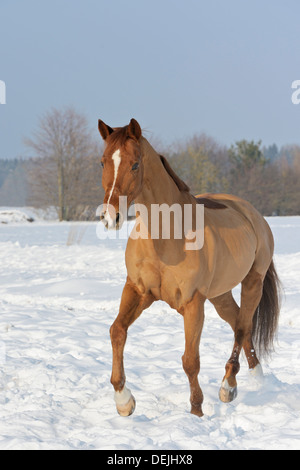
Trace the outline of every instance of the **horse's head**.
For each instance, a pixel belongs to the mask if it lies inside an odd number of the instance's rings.
[[[112,128],[99,119],[98,124],[99,131],[105,142],[105,149],[102,157],[101,164],[103,168],[102,180],[102,184],[105,191],[104,201],[100,215],[100,219],[108,229],[118,229],[122,226],[125,215],[119,203],[119,196],[127,196],[127,205],[126,210],[140,192],[142,187],[143,171],[143,164],[141,156],[140,139],[142,132],[139,124],[135,119],[131,119],[129,125],[121,128]]]

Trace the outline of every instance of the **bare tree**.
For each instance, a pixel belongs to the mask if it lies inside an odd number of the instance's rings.
[[[29,176],[31,191],[30,198],[34,205],[47,206],[51,205],[57,208],[58,216],[60,220],[80,219],[80,213],[89,205],[97,205],[97,198],[100,202],[101,196],[100,192],[101,174],[99,161],[100,149],[98,144],[94,142],[85,117],[70,107],[62,110],[54,109],[44,115],[40,120],[38,129],[34,132],[32,138],[25,139],[25,144],[34,151],[35,157],[32,161]]]

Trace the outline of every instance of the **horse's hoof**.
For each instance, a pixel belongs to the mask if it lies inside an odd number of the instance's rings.
[[[222,383],[221,387],[219,391],[219,397],[222,402],[227,403],[228,403],[234,400],[237,396],[237,386],[235,386],[231,387],[228,383],[227,379],[225,379]]]
[[[196,406],[192,405],[191,410],[191,414],[193,414],[199,417],[202,417],[203,416],[202,407],[200,406]]]
[[[133,395],[132,394],[128,402],[124,405],[116,405],[119,415],[125,417],[130,416],[135,411],[136,403],[135,399]]]
[[[128,416],[132,414],[134,412],[136,404],[135,400],[129,389],[128,389],[125,384],[123,388],[121,391],[116,391],[114,396],[117,410],[120,415],[123,416]]]

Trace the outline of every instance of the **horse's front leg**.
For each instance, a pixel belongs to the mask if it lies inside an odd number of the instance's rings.
[[[113,355],[111,382],[115,390],[115,400],[118,413],[122,416],[129,416],[134,412],[135,406],[135,400],[129,389],[125,385],[126,378],[125,377],[123,361],[123,353],[126,340],[128,327],[137,319],[144,309],[148,308],[154,300],[151,294],[145,294],[141,293],[135,284],[134,285],[128,277],[124,287],[121,299],[119,313],[116,319],[110,328],[110,332]]]
[[[190,385],[190,391],[191,413],[200,417],[203,416],[202,408],[203,394],[198,382],[198,374],[200,369],[199,345],[204,319],[204,306],[205,298],[196,292],[191,300],[184,308],[183,314],[184,318],[185,340],[185,351],[182,357],[183,368],[187,375]]]

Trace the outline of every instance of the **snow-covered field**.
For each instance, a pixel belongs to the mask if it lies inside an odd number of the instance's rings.
[[[231,352],[233,335],[228,325],[219,318],[211,304],[207,303],[205,324],[200,348],[201,358],[200,383],[204,393],[204,417],[200,419],[190,414],[188,382],[181,364],[184,342],[183,322],[180,315],[161,302],[154,303],[130,328],[125,351],[125,367],[128,385],[137,400],[136,413],[125,419],[116,413],[110,381],[111,365],[111,350],[109,329],[118,311],[120,297],[126,274],[124,255],[126,240],[98,240],[95,223],[77,225],[37,220],[32,223],[0,223],[0,411],[0,449],[164,449],[179,450],[204,449],[300,449],[300,217],[268,218],[275,237],[276,247],[275,262],[285,289],[276,351],[268,363],[263,363],[265,375],[262,385],[250,378],[244,357],[238,377],[238,398],[230,404],[222,404],[218,398],[218,391],[224,372],[224,366]]]

